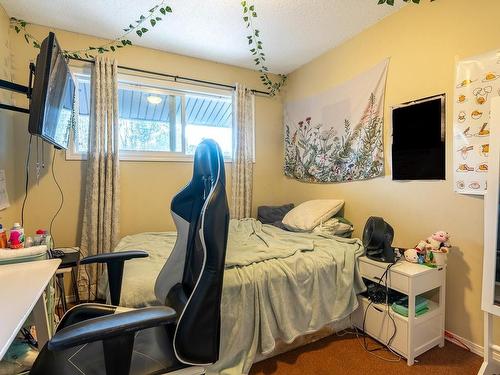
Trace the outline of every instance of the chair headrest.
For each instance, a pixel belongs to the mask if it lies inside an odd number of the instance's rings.
[[[218,182],[225,185],[225,172],[223,166],[224,161],[222,152],[218,144],[213,139],[205,139],[197,147],[194,158],[193,180],[206,179],[210,176],[212,185]]]

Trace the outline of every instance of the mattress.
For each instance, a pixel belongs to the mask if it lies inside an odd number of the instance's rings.
[[[268,357],[290,346],[296,346],[324,336],[313,333],[320,331],[332,332],[334,326],[345,328],[348,317],[358,307],[356,294],[365,289],[357,267],[357,258],[363,254],[363,247],[358,239],[324,238],[317,234],[287,232],[270,225],[264,225],[253,219],[238,220],[232,220],[230,224],[221,310],[222,319],[220,360],[207,369],[207,374],[246,374],[255,360]],[[155,305],[159,304],[154,295],[154,284],[157,276],[173,248],[176,238],[175,232],[152,232],[126,236],[120,242],[114,251],[145,250],[150,254],[148,258],[132,260],[126,263],[120,305],[132,307]],[[310,335],[310,340],[300,340],[304,335]],[[106,288],[105,283],[99,286],[103,292]]]

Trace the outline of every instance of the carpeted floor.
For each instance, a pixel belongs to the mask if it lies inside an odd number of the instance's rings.
[[[252,368],[250,375],[301,375],[310,374],[319,375],[342,374],[366,374],[373,375],[382,374],[386,375],[397,374],[423,374],[427,375],[446,374],[476,374],[482,362],[482,358],[462,348],[447,341],[444,348],[435,347],[417,358],[418,363],[410,367],[406,364],[406,359],[393,363],[384,361],[375,357],[364,350],[355,336],[349,334],[341,337],[332,336],[306,346],[256,364]],[[390,359],[390,354],[386,352],[376,352]],[[377,345],[375,341],[369,340],[369,347]]]

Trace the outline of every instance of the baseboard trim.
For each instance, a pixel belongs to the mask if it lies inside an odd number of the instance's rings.
[[[485,356],[484,355],[484,347],[481,345],[477,344],[458,335],[454,333],[449,331],[444,331],[459,340],[469,347],[471,352],[481,357]],[[493,359],[500,362],[500,352],[495,350],[493,350]],[[445,336],[445,339],[450,342],[454,343],[453,339],[449,337]]]

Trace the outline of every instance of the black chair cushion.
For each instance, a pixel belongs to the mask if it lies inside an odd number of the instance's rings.
[[[31,371],[29,375],[47,375],[51,374],[72,375],[106,375],[103,346],[101,341],[86,344],[60,351],[50,351],[45,345]],[[175,357],[172,346],[172,340],[171,327],[162,326],[148,329],[141,331],[136,335],[132,357],[130,375],[145,375],[162,374],[168,371],[173,371],[187,366],[180,363]]]

